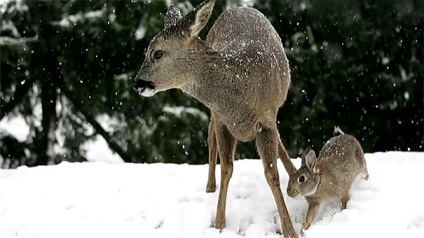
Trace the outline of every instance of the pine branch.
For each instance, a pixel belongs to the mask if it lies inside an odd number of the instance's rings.
[[[28,94],[28,92],[35,82],[36,81],[36,77],[31,77],[27,79],[26,79],[24,84],[20,85],[19,83],[15,84],[18,86],[15,92],[13,97],[6,103],[4,105],[3,101],[0,106],[1,107],[0,114],[0,120],[5,116],[11,112],[15,107],[19,105],[24,97],[24,96]]]
[[[26,43],[38,41],[38,36],[29,37],[15,38],[5,36],[1,36],[0,39],[0,44],[1,46],[5,45],[6,46],[10,46],[25,45]]]
[[[90,114],[85,108],[82,104],[80,100],[76,100],[78,99],[65,87],[61,87],[61,90],[64,94],[74,106],[83,116],[88,123],[92,125],[96,132],[102,136],[108,144],[111,149],[117,153],[121,157],[124,162],[130,163],[134,162],[134,161],[131,156],[127,153],[115,142],[113,140],[112,136],[105,130],[103,128],[96,120],[95,117]]]

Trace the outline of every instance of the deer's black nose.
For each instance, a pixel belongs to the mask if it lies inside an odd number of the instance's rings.
[[[135,80],[132,87],[135,91],[137,91],[139,87],[139,83],[137,82],[140,80]]]
[[[133,85],[133,89],[137,91],[140,89],[141,89],[145,88],[154,89],[154,84],[152,82],[140,79],[136,79]]]

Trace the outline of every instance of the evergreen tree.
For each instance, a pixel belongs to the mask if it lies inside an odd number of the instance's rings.
[[[74,0],[50,1],[11,0],[0,7],[1,86],[0,95],[1,102],[0,121],[21,115],[31,129],[24,142],[0,130],[0,154],[3,159],[2,167],[14,167],[25,164],[31,166],[58,163],[62,161],[85,161],[84,143],[102,135],[112,150],[127,162],[207,163],[206,141],[209,111],[205,106],[175,89],[149,98],[141,98],[131,88],[133,79],[144,59],[144,52],[153,36],[162,30],[167,1],[119,1],[109,0],[87,1]],[[330,136],[335,125],[359,138],[366,152],[393,150],[423,150],[423,3],[410,0],[387,0],[375,2],[326,0],[317,1],[257,0],[248,2],[267,16],[282,38],[292,69],[292,83],[286,103],[279,111],[278,124],[281,136],[291,156],[296,156],[309,145],[318,151]],[[225,9],[246,4],[243,0],[217,1],[212,18],[200,37],[205,38],[208,30],[216,19]],[[258,158],[250,143],[239,143],[237,158]],[[202,1],[173,1],[185,13]]]

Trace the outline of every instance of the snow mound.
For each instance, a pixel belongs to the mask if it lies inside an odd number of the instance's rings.
[[[120,237],[133,238],[174,237],[178,238],[203,237],[281,237],[278,213],[270,190],[263,175],[262,163],[258,160],[235,161],[233,177],[231,181],[228,194],[226,220],[228,225],[221,232],[213,227],[218,192],[210,194],[205,193],[208,165],[140,164],[65,163],[55,166],[30,168],[22,167],[15,170],[0,170],[0,237],[52,238],[61,237]],[[367,181],[358,178],[352,186],[351,197],[346,210],[340,211],[339,203],[329,204],[321,208],[315,223],[304,233],[303,237],[418,237],[424,237],[424,194],[421,183],[424,179],[424,152],[386,152],[386,153],[365,154],[371,178]],[[287,205],[296,230],[299,231],[307,210],[306,200],[287,198],[285,190],[288,177],[279,161],[280,178]],[[295,159],[297,167],[300,161]]]

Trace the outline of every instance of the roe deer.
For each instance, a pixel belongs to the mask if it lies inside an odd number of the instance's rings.
[[[334,131],[334,136],[327,141],[321,150],[317,159],[314,151],[309,149],[302,159],[302,164],[299,170],[290,176],[287,188],[287,192],[289,196],[294,197],[305,196],[309,205],[305,222],[302,226],[302,230],[308,229],[314,220],[319,208],[320,204],[329,200],[338,199],[342,202],[342,209],[346,208],[347,201],[350,199],[349,190],[355,178],[360,174],[366,179],[368,179],[368,172],[362,148],[359,142],[353,136],[344,134],[337,126]]]
[[[211,110],[211,116],[208,131],[208,140],[207,138],[209,153],[209,163],[208,176],[206,188],[206,192],[209,193],[215,192],[216,186],[215,169],[218,157],[217,144],[214,130],[215,120],[215,116]],[[286,170],[289,174],[294,173],[296,170],[292,163],[288,160],[285,159],[285,156],[288,156],[285,150],[281,141],[279,141],[278,148],[278,154],[283,163]]]
[[[146,57],[135,79],[133,88],[142,96],[149,97],[160,91],[176,88],[197,99],[211,110],[211,122],[209,128],[210,159],[214,168],[216,161],[216,151],[218,152],[221,164],[221,181],[215,221],[215,227],[221,229],[225,227],[225,211],[228,186],[233,170],[233,162],[237,141],[247,141],[256,140],[256,146],[263,165],[265,176],[275,199],[285,237],[297,237],[288,213],[280,187],[279,173],[277,167],[277,153],[281,159],[286,170],[289,174],[296,171],[280,139],[276,123],[277,111],[286,99],[287,93],[290,83],[290,70],[281,40],[274,28],[262,13],[252,8],[237,8],[226,11],[220,15],[211,29],[205,41],[199,38],[198,34],[204,27],[208,21],[214,6],[215,0],[206,0],[182,17],[180,11],[175,5],[171,5],[165,14],[164,29],[152,39],[146,52]]]

